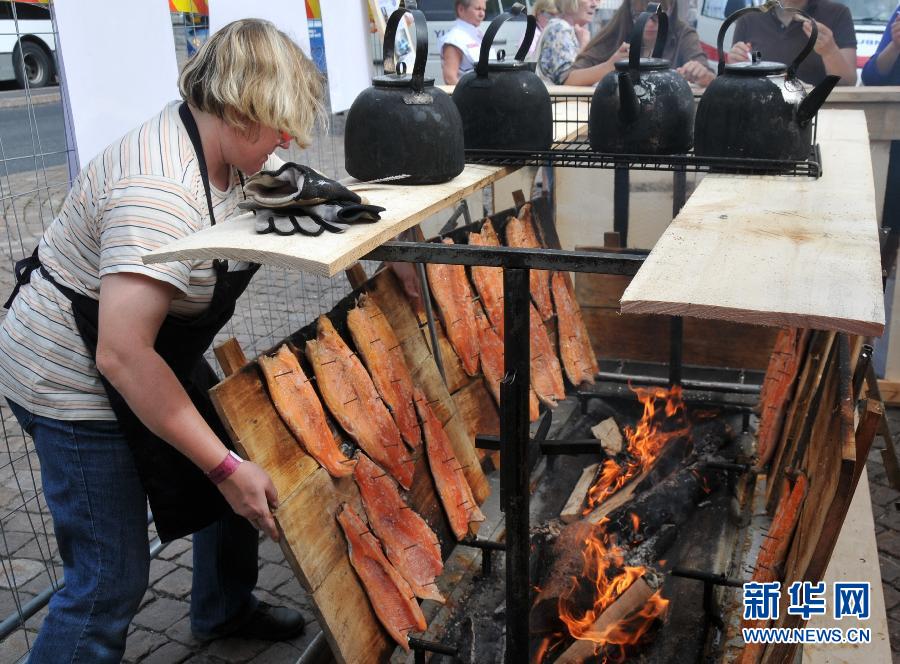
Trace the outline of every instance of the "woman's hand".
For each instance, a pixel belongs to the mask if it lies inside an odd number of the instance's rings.
[[[751,60],[752,46],[751,42],[746,42],[740,41],[733,44],[731,49],[727,55],[727,62],[731,63]]]
[[[855,47],[847,48],[841,48],[836,44],[832,30],[821,22],[817,22],[818,35],[813,49],[822,59],[826,74],[839,76],[840,80],[838,84],[844,86],[853,86],[856,82],[856,51]],[[807,37],[812,36],[812,23],[807,19],[801,17],[803,30]]]
[[[623,42],[606,62],[609,65],[614,69],[614,63],[621,60],[628,60],[630,44],[626,42]]]
[[[574,29],[576,36],[579,50],[583,50],[590,40],[590,32],[585,26],[581,25],[575,25]]]
[[[265,533],[274,541],[279,541],[279,534],[271,510],[278,506],[277,492],[270,478],[264,470],[254,463],[246,460],[238,465],[237,469],[217,486],[234,512],[245,518],[255,527]]]
[[[715,77],[714,73],[710,69],[700,62],[696,60],[690,60],[676,70],[688,81],[703,87],[707,87]]]

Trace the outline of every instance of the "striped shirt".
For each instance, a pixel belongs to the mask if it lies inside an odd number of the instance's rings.
[[[39,244],[40,261],[55,280],[90,298],[99,299],[101,276],[116,273],[136,273],[171,284],[180,292],[170,305],[169,314],[186,319],[200,315],[209,305],[216,280],[211,260],[202,260],[143,265],[142,255],[211,225],[197,159],[188,135],[178,115],[179,102],[171,102],[163,111],[104,150],[80,172],[67,196],[59,214],[45,232]],[[0,393],[38,415],[65,420],[115,420],[94,362],[77,330],[69,301],[36,270],[29,285],[22,287],[0,329]],[[211,188],[215,218],[221,222],[235,215],[236,205],[242,198],[238,175],[234,169],[227,192]],[[229,265],[230,269],[243,269],[247,264]]]

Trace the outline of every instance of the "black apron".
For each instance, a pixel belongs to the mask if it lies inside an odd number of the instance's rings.
[[[230,508],[217,488],[196,465],[172,446],[150,432],[129,407],[123,398],[101,374],[101,379],[118,422],[131,451],[151,508],[159,537],[164,543],[192,533],[220,519]],[[259,267],[254,264],[249,269],[229,272],[227,262],[215,260],[214,265],[217,278],[209,308],[198,317],[188,320],[167,316],[161,325],[154,348],[174,372],[199,412],[222,441],[231,448],[229,437],[217,415],[207,392],[219,379],[204,357],[214,338],[233,314],[236,302]],[[80,294],[54,280],[40,262],[37,248],[30,257],[18,262],[15,267],[17,284],[5,306],[9,308],[21,284],[28,283],[32,272],[37,268],[71,303],[77,328],[89,352],[96,359],[99,301]],[[211,224],[215,224],[208,174],[196,122],[184,102],[178,111],[191,139],[198,160],[208,205]]]

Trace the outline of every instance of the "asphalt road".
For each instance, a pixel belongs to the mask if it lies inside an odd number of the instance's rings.
[[[18,106],[7,108],[0,107],[0,176],[39,169],[48,166],[60,165],[66,162],[66,143],[62,111],[60,102],[40,103],[33,106],[34,119],[30,118],[28,106]]]

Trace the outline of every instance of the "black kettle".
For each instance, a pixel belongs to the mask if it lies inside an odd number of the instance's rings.
[[[378,180],[398,184],[433,184],[449,181],[461,173],[465,166],[462,120],[456,107],[449,95],[434,87],[434,80],[424,78],[428,47],[428,34],[425,16],[420,10],[401,7],[391,14],[386,27],[383,48],[384,75],[373,78],[373,85],[358,95],[347,114],[345,130],[345,168],[350,175],[362,181]],[[416,52],[412,75],[406,75],[403,62],[398,71],[394,56],[396,31],[400,21],[407,11],[414,17],[416,32]]]
[[[503,23],[512,17],[521,14],[526,7],[518,3],[492,21],[481,44],[480,57],[474,71],[465,74],[455,87],[452,97],[462,117],[466,149],[486,149],[541,151],[550,149],[552,141],[552,116],[550,95],[546,87],[534,71],[534,63],[524,63],[534,36],[536,25],[535,16],[527,15],[527,27],[524,39],[513,61],[504,61],[504,51],[498,52],[498,61],[488,62],[490,48],[497,33]]]
[[[732,14],[722,25],[718,34],[718,76],[709,86],[699,101],[695,123],[695,155],[704,156],[803,161],[809,157],[812,139],[811,121],[841,77],[829,75],[807,96],[803,85],[796,75],[797,68],[813,49],[818,33],[815,21],[804,12],[793,9],[785,10],[799,13],[812,21],[812,31],[807,43],[791,64],[763,61],[759,53],[753,53],[751,61],[726,64],[723,43],[727,29],[737,18],[751,12],[765,12],[780,4],[768,1],[763,7],[747,7]]]
[[[628,60],[615,62],[615,71],[609,73],[599,83],[592,98],[589,120],[589,143],[593,151],[611,153],[662,154],[685,153],[691,149],[693,136],[693,94],[687,81],[672,68],[669,61],[661,58],[668,32],[668,17],[658,3],[651,3],[638,19],[632,31]],[[658,21],[658,31],[651,58],[641,58],[644,26],[654,15]]]

